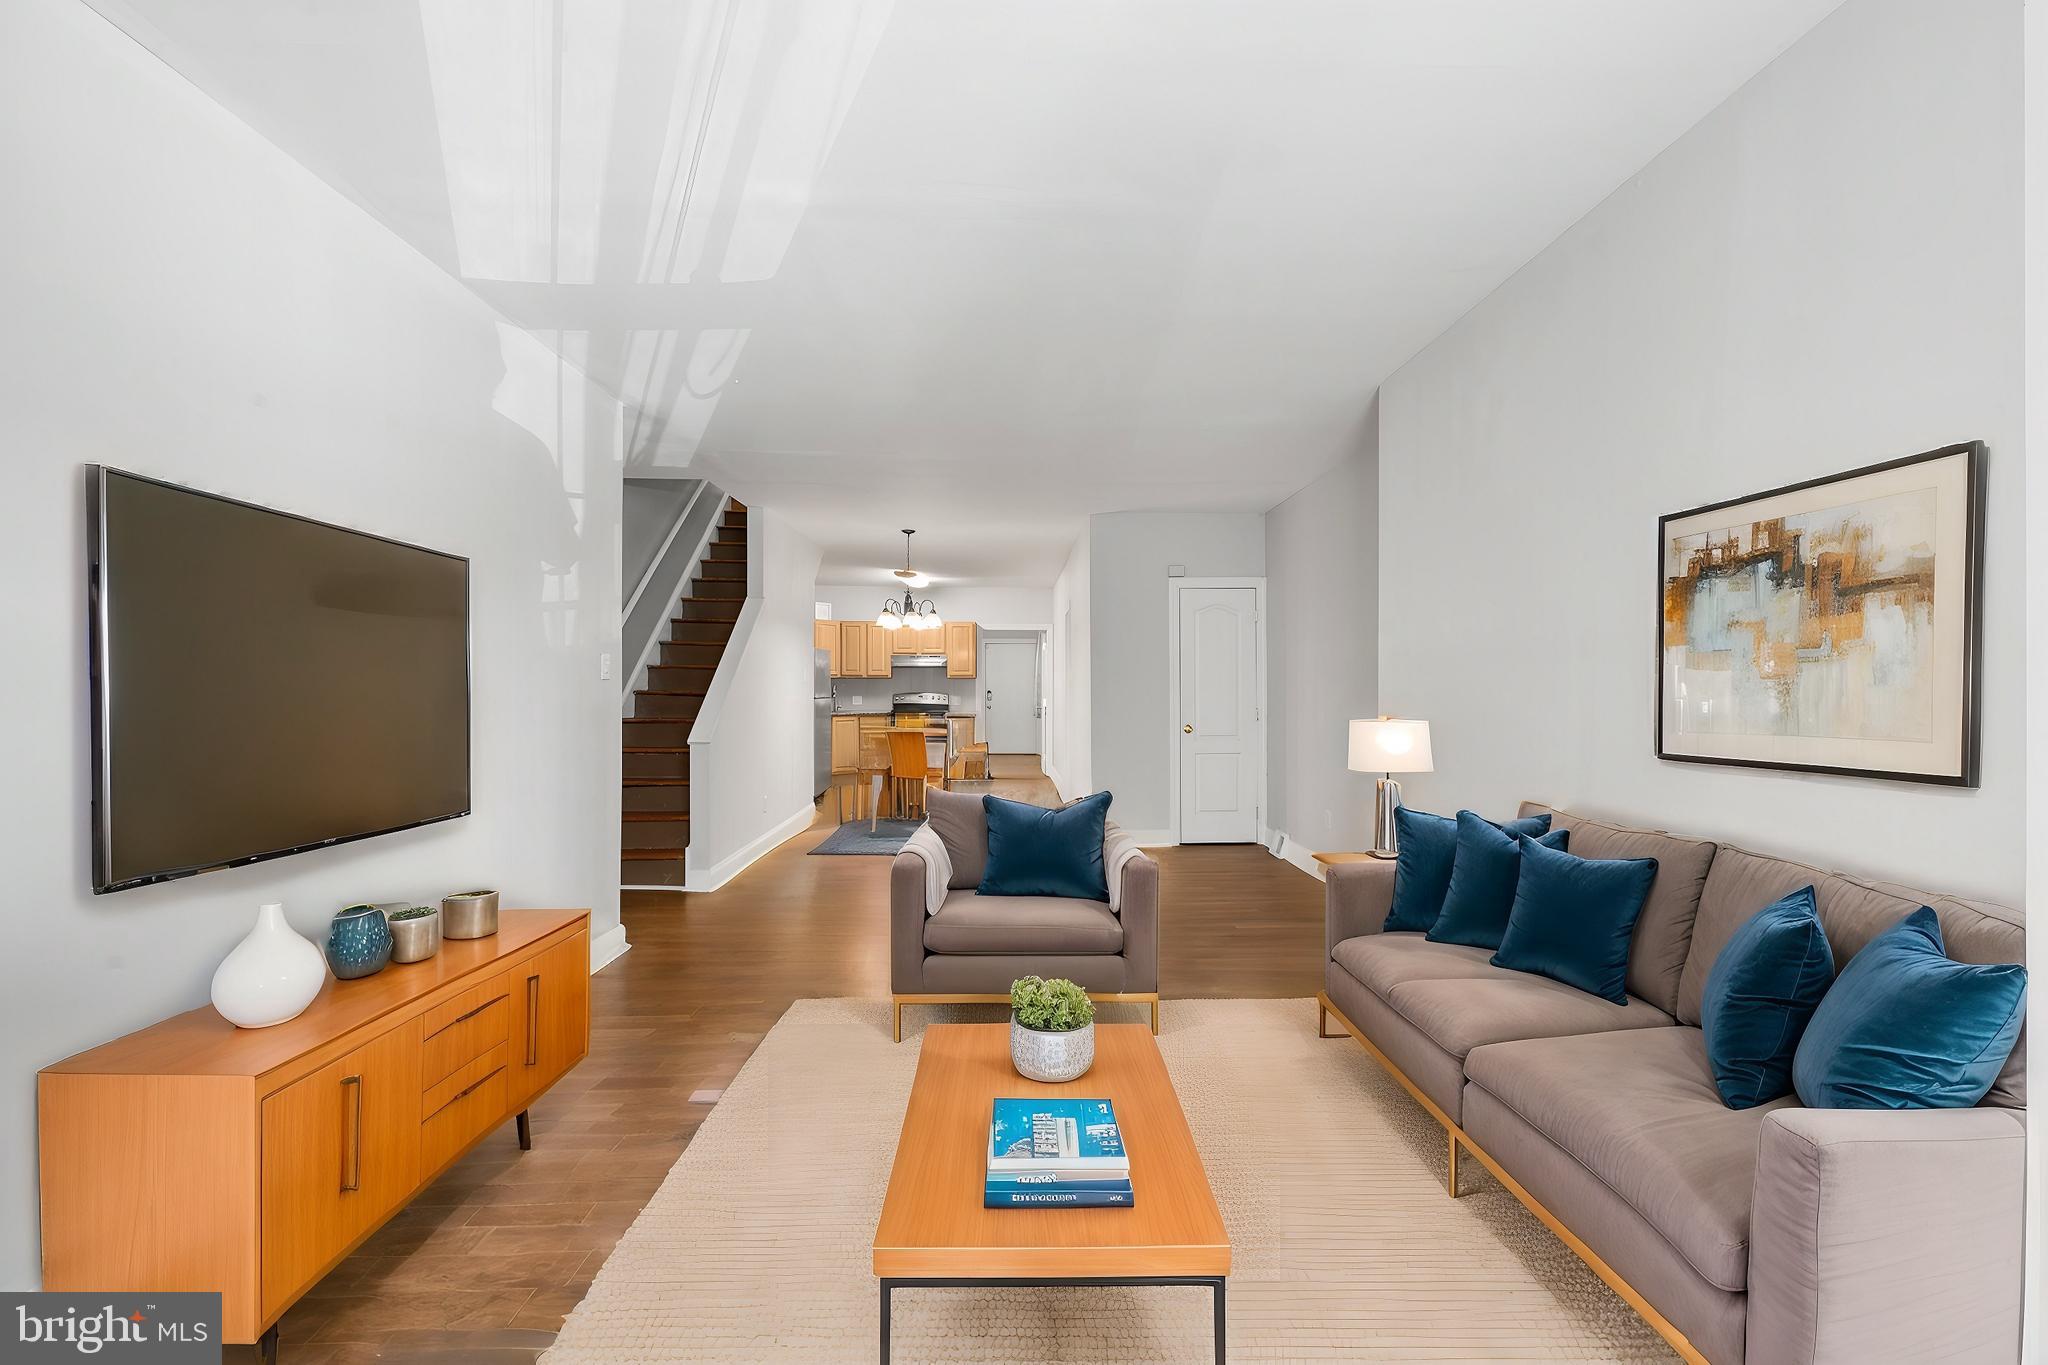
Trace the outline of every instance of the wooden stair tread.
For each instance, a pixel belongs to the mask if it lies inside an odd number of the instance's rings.
[[[690,817],[687,811],[622,811],[622,821],[633,823],[662,822],[687,823]]]
[[[690,785],[688,778],[653,778],[626,776],[621,779],[624,787],[665,787]]]
[[[622,754],[685,754],[689,752],[688,746],[629,746],[622,747]]]
[[[656,696],[686,696],[703,697],[709,695],[705,689],[636,689],[635,695]]]
[[[672,848],[626,848],[621,850],[621,860],[626,861],[660,861],[683,860],[687,851],[683,846]]]

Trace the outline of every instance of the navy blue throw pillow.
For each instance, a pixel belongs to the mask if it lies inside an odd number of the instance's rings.
[[[1451,879],[1438,917],[1425,936],[1432,941],[1495,949],[1500,946],[1516,893],[1521,860],[1518,838],[1470,811],[1460,811],[1457,817],[1456,855]],[[1568,830],[1555,830],[1541,835],[1537,841],[1547,848],[1566,849]]]
[[[1395,817],[1398,846],[1395,880],[1390,910],[1382,928],[1386,932],[1425,932],[1436,922],[1451,880],[1457,847],[1457,821],[1450,818],[1402,807],[1396,807]],[[1550,828],[1551,816],[1547,813],[1515,820],[1496,826],[1511,836],[1545,834]]]
[[[1625,981],[1632,930],[1657,873],[1656,859],[1587,859],[1546,847],[1525,835],[1520,841],[1521,863],[1515,898],[1501,946],[1491,959],[1494,966],[1544,975],[1621,1005],[1628,1004]]]
[[[988,856],[978,894],[986,896],[1047,896],[1107,902],[1108,896],[1103,856],[1106,815],[1113,797],[1103,790],[1055,810],[985,794],[983,804],[988,829]]]
[[[2017,964],[1981,965],[1959,963],[1947,958],[1936,913],[1923,905],[1855,954],[1824,996],[1798,1045],[1792,1069],[1799,1101],[1812,1108],[1905,1109],[1972,1106],[1990,1090],[2015,1045],[2024,1015],[2026,968]]]
[[[1715,961],[1706,982],[1701,1007],[1701,1025],[1713,1080],[1725,1104],[1734,1110],[1754,1107],[1793,1092],[1793,1058],[1806,1028],[1834,978],[1833,956],[1817,913],[1814,887],[1795,890],[1755,914],[1736,931]]]

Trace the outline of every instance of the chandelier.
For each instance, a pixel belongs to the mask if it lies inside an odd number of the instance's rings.
[[[892,572],[906,585],[900,606],[892,597],[886,600],[876,618],[876,624],[889,631],[906,627],[928,629],[940,627],[945,623],[930,598],[918,603],[911,589],[924,586],[929,580],[910,566],[910,539],[915,530],[905,528],[902,532],[906,538],[904,568]]]

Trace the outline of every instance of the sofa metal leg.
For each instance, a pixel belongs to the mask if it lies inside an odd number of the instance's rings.
[[[1328,1008],[1319,995],[1317,1003],[1317,1038],[1326,1039],[1331,1036],[1327,1031]]]
[[[1459,1198],[1459,1146],[1456,1132],[1447,1129],[1448,1143],[1448,1191],[1451,1198]]]
[[[902,1015],[903,1007],[901,1001],[894,1001],[893,1005],[894,1025],[894,1041],[900,1045],[902,1035]]]
[[[1159,1031],[1160,1003],[1156,995],[1150,1003],[1150,1021],[1152,1034],[1157,1038]]]

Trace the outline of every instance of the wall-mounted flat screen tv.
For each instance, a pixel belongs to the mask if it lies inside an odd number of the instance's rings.
[[[465,815],[470,811],[469,566],[467,559],[95,465],[87,470],[92,714],[93,890],[103,893],[294,853]]]

